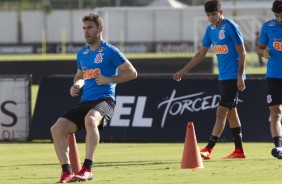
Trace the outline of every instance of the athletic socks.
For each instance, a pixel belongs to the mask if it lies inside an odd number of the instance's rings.
[[[83,165],[85,167],[90,170],[92,169],[93,161],[88,159],[85,159]]]
[[[274,137],[273,138],[273,139],[275,147],[277,147],[282,146],[282,138],[278,136]]]
[[[232,133],[235,146],[235,150],[239,152],[245,152],[243,151],[242,142],[242,138],[241,127],[237,127],[235,128],[231,128],[231,131]],[[219,139],[219,137],[211,135],[207,145],[205,148],[209,149],[211,151],[218,141]]]
[[[62,167],[62,171],[65,172],[71,173],[72,175],[73,172],[70,164],[65,164],[60,167]]]
[[[70,164],[64,164],[60,167],[62,167],[62,171],[64,172],[73,173],[73,171]],[[90,170],[92,169],[93,161],[88,159],[85,159],[83,165],[85,167]]]
[[[219,137],[211,135],[208,142],[208,145],[205,147],[211,150],[212,148],[213,150],[213,148],[219,139]]]
[[[236,151],[238,149],[239,149],[243,151],[242,142],[242,138],[241,127],[237,127],[235,128],[231,128],[232,136],[233,134],[233,139],[235,146]]]

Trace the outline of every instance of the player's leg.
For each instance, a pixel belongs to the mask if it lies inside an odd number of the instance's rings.
[[[86,133],[86,137],[85,141],[86,147],[85,159],[81,170],[76,176],[75,174],[73,181],[81,181],[92,180],[93,178],[92,168],[94,155],[95,155],[96,149],[99,143],[100,139],[99,129],[102,129],[103,126],[105,121],[109,121],[113,113],[113,110],[114,104],[107,102],[107,100],[103,100],[101,101],[97,101],[90,105],[93,108],[89,110],[84,120],[85,124]]]
[[[270,115],[270,128],[271,134],[273,138],[277,137],[279,138],[275,141],[274,139],[274,143],[276,147],[281,146],[282,142],[281,137],[281,116],[282,112],[281,105],[274,105],[269,107]]]
[[[282,141],[281,123],[282,109],[281,105],[274,105],[269,107],[270,113],[270,129],[272,137],[274,142],[275,148],[272,149],[272,155],[277,158],[280,159],[282,159]]]
[[[277,158],[282,159],[282,148],[281,150],[282,142],[281,121],[282,111],[281,107],[282,101],[282,79],[271,78],[267,78],[266,82],[267,84],[267,102],[269,107],[270,117],[270,130],[273,140],[275,146],[276,147],[272,149],[272,155]]]
[[[70,182],[73,176],[73,172],[71,167],[69,158],[68,149],[67,134],[75,132],[77,128],[75,124],[69,120],[65,118],[59,118],[56,122],[51,128],[51,132],[54,144],[55,151],[59,161],[62,167],[62,174],[59,183],[65,183]]]
[[[219,137],[222,133],[224,129],[226,122],[227,115],[229,111],[229,109],[225,107],[221,106],[218,106],[216,114],[216,120],[212,133],[212,135]]]
[[[229,109],[225,107],[221,106],[218,106],[217,108],[216,115],[216,119],[211,136],[210,137],[207,145],[205,148],[201,149],[200,153],[202,157],[202,158],[206,159],[210,159],[211,157],[211,153],[213,148],[219,139],[220,136],[224,129],[226,123],[226,119],[227,115]]]
[[[226,122],[227,115],[230,108],[234,103],[234,91],[233,93],[234,89],[236,95],[237,89],[233,86],[236,85],[236,80],[225,80],[223,81],[219,81],[219,91],[221,99],[220,100],[219,105],[217,109],[216,115],[216,119],[212,133],[210,136],[207,146],[200,151],[201,156],[205,159],[210,159],[210,156],[213,148],[216,144],[219,139],[221,134],[224,129]]]
[[[242,134],[241,125],[237,111],[237,108],[234,108],[230,109],[227,118],[228,116],[228,120],[233,137],[233,140],[235,145],[235,149],[231,154],[223,158],[245,158],[245,156],[242,144]]]
[[[93,109],[89,111],[85,118],[86,137],[85,141],[86,145],[86,150],[85,159],[92,160],[94,160],[93,159],[95,152],[100,140],[100,136],[98,128],[99,124],[100,124],[103,117],[99,111]]]

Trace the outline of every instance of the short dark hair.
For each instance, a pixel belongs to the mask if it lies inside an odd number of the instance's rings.
[[[272,11],[275,13],[282,13],[282,0],[275,0],[273,3],[272,7]]]
[[[206,1],[204,5],[205,11],[207,13],[218,12],[216,11],[222,10],[221,3],[220,4],[219,0],[209,0],[207,1]]]
[[[82,18],[82,22],[88,21],[93,22],[95,23],[97,27],[101,26],[104,27],[103,19],[98,15],[93,13],[89,13],[91,14],[86,15]]]

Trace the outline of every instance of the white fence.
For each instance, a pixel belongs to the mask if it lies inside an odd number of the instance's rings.
[[[195,35],[201,39],[203,28],[198,26],[202,24],[206,26],[203,21],[195,24],[196,17],[205,17],[203,6],[191,6],[183,9],[161,8],[135,8],[130,7],[124,8],[103,8],[92,10],[55,10],[47,15],[40,11],[23,11],[19,16],[17,12],[10,11],[6,12],[4,11],[0,12],[0,39],[2,44],[17,44],[21,38],[22,43],[41,43],[42,39],[50,43],[66,42],[69,43],[84,43],[81,19],[83,15],[87,14],[92,11],[97,12],[105,19],[105,25],[104,39],[110,42],[133,43],[184,42],[195,43]],[[252,43],[253,37],[249,35],[255,35],[255,31],[259,30],[261,25],[264,21],[274,17],[271,11],[271,2],[268,7],[230,7],[224,8],[225,17],[232,18],[241,17],[237,20],[243,32],[248,43]],[[252,17],[249,22],[242,18],[243,17]],[[240,24],[243,19],[245,21]],[[8,22],[6,17],[9,17]],[[198,28],[194,29],[196,25]]]

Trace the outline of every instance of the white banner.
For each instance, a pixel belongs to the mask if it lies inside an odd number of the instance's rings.
[[[0,140],[27,140],[29,131],[30,113],[31,108],[30,107],[30,102],[31,76],[0,76]]]

